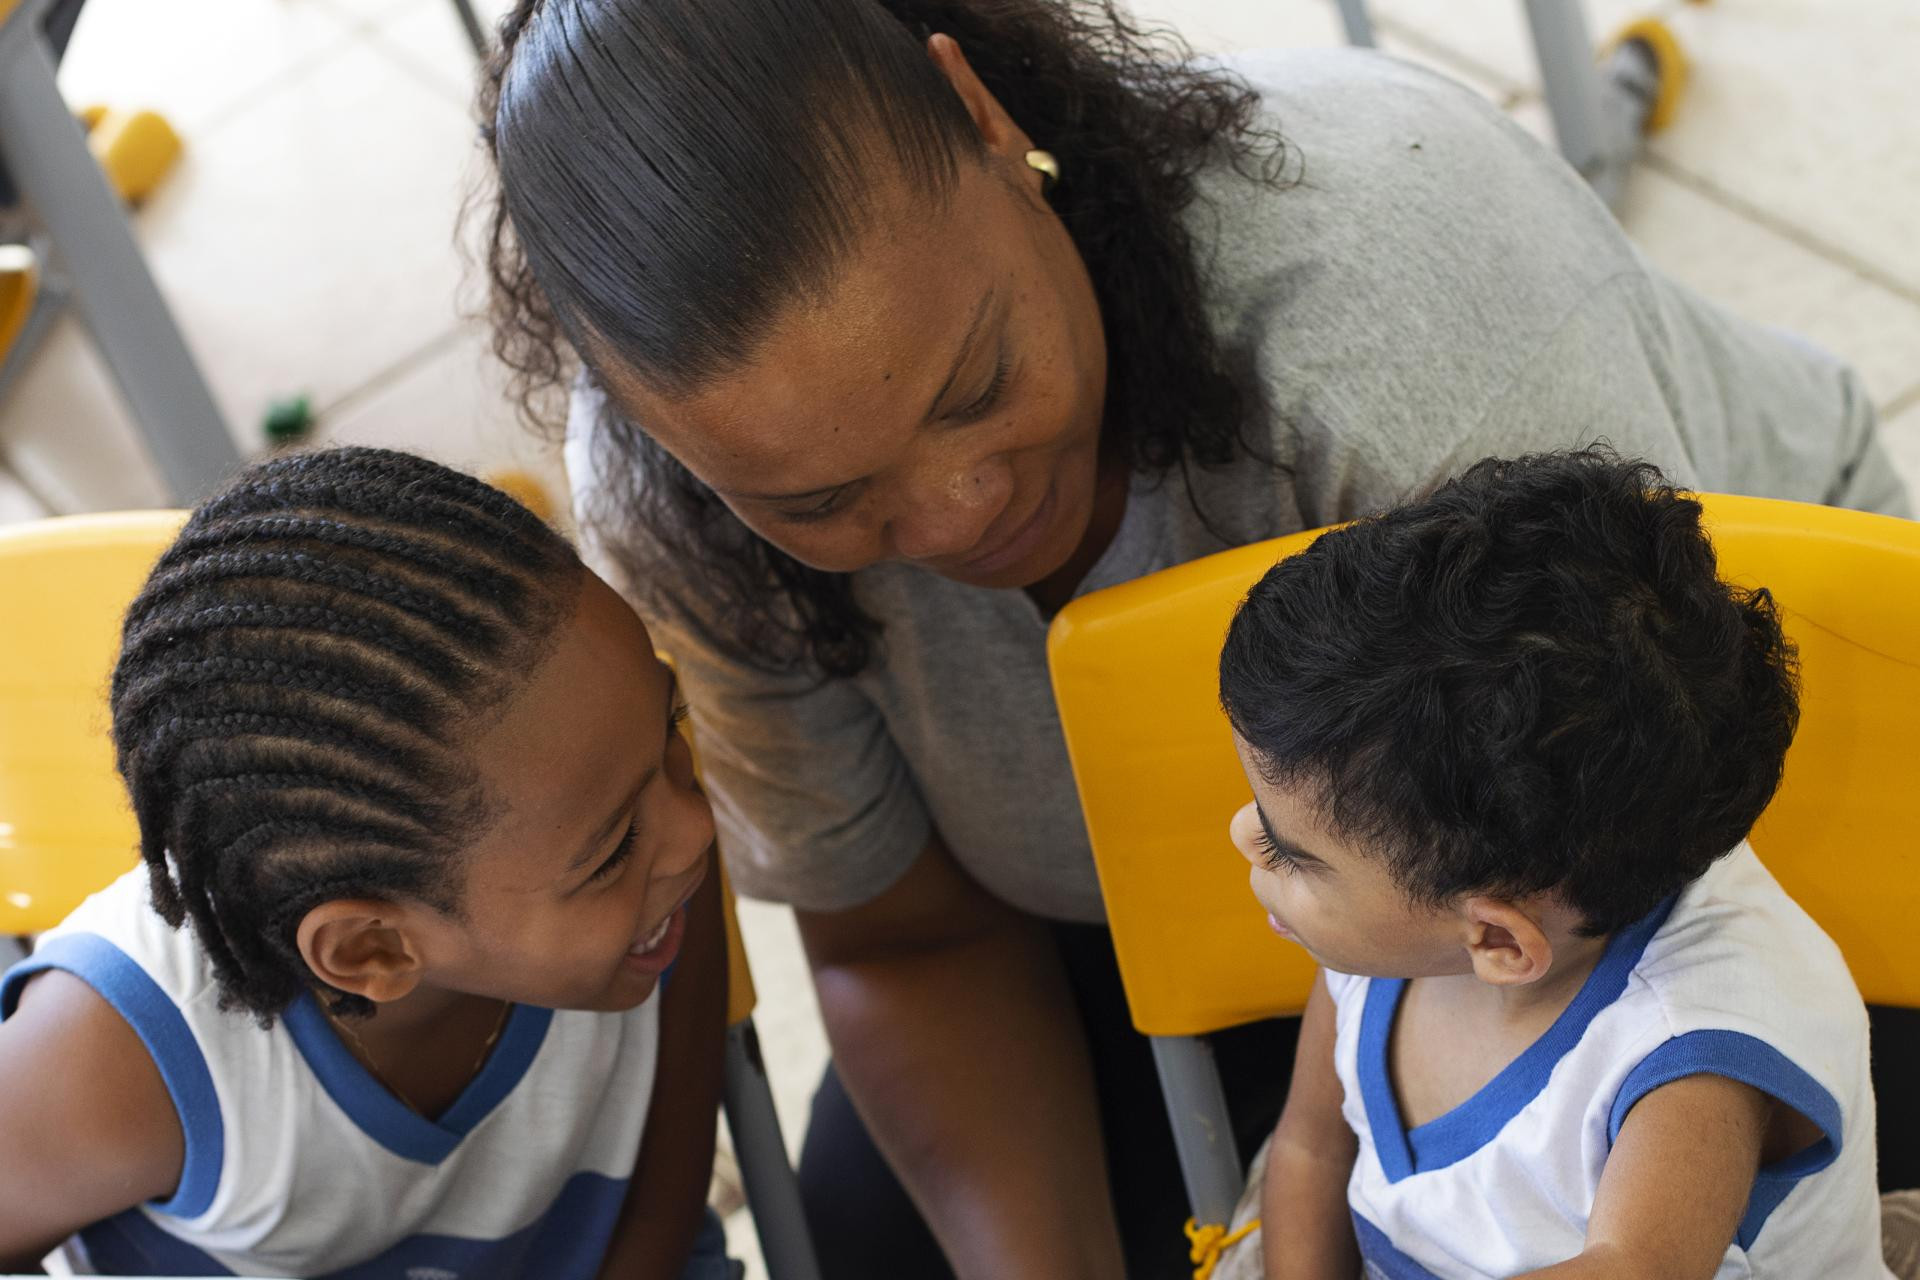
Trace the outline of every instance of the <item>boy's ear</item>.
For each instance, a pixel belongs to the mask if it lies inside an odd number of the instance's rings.
[[[1469,897],[1464,906],[1466,929],[1465,944],[1476,978],[1493,986],[1521,986],[1545,976],[1553,962],[1553,945],[1535,916],[1511,900],[1488,896]]]
[[[394,903],[368,899],[343,899],[324,903],[309,910],[297,929],[296,942],[303,959],[318,980],[338,990],[383,1004],[403,997],[416,988],[424,971],[420,950],[407,923],[407,911]]]

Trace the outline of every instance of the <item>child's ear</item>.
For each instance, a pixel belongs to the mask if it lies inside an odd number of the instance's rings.
[[[1553,962],[1553,945],[1533,915],[1511,900],[1487,896],[1469,897],[1463,907],[1467,926],[1466,947],[1476,977],[1493,986],[1520,986],[1538,980],[1548,972]]]
[[[310,910],[297,928],[296,943],[308,967],[320,981],[340,991],[383,1003],[403,998],[418,985],[423,967],[419,950],[406,923],[406,910],[387,901],[346,899],[326,902]]]

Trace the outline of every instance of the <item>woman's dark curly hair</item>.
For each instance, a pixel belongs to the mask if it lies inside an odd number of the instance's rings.
[[[1642,918],[1743,840],[1775,792],[1798,721],[1796,654],[1768,592],[1722,582],[1696,500],[1665,485],[1655,467],[1593,450],[1481,462],[1428,498],[1321,537],[1307,551],[1278,563],[1253,589],[1234,618],[1220,663],[1220,691],[1227,715],[1270,785],[1304,786],[1332,831],[1379,855],[1411,900],[1436,906],[1468,893],[1559,893],[1597,936]]]
[[[312,907],[339,898],[409,899],[456,911],[461,883],[457,855],[488,812],[463,743],[485,714],[522,685],[568,612],[586,573],[569,543],[512,499],[478,480],[413,455],[349,447],[277,459],[254,466],[193,513],[128,610],[110,696],[118,768],[130,793],[155,908],[175,928],[188,921],[212,965],[225,1007],[246,1009],[266,1023],[317,981],[300,956],[295,931]],[[335,1012],[369,1013],[365,998],[332,991]]]
[[[977,129],[924,47],[930,33],[950,34],[1014,120],[1069,167],[1051,200],[1091,274],[1109,344],[1104,453],[1140,472],[1225,465],[1244,449],[1252,398],[1227,368],[1205,317],[1196,246],[1182,219],[1204,166],[1226,161],[1257,181],[1284,182],[1288,156],[1279,137],[1260,128],[1257,94],[1230,75],[1200,68],[1176,37],[1134,26],[1110,0],[522,0],[507,18],[481,94],[482,129],[499,179],[486,245],[495,349],[515,373],[515,392],[534,421],[558,419],[577,351],[590,367],[600,352],[667,394],[683,393],[744,360],[784,306],[825,286],[871,216],[875,143],[889,147],[885,166],[936,199],[950,191],[961,164],[984,154]],[[585,514],[638,587],[642,540],[700,584],[724,645],[761,666],[854,675],[873,659],[879,626],[858,604],[848,576],[812,570],[748,531],[710,490],[609,404],[593,436],[600,507]]]

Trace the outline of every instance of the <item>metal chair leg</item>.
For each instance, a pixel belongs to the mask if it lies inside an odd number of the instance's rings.
[[[1377,43],[1365,0],[1336,0],[1348,41],[1353,46],[1374,48]]]
[[[211,393],[145,263],[120,204],[88,150],[83,133],[58,91],[51,48],[42,39],[31,3],[0,28],[0,147],[12,178],[47,229],[80,316],[87,325],[145,437],[173,498],[184,506],[204,496],[239,464],[240,456]]]
[[[1245,1181],[1226,1100],[1210,1044],[1196,1037],[1153,1036],[1151,1042],[1180,1162],[1195,1220],[1200,1223],[1229,1223]]]
[[[475,53],[476,58],[483,60],[489,55],[490,43],[486,30],[477,17],[470,0],[453,0],[454,7]]]
[[[752,1018],[730,1025],[726,1033],[724,1096],[726,1116],[747,1199],[771,1280],[820,1280],[820,1273],[804,1214],[796,1176],[786,1151]]]
[[[1562,156],[1585,178],[1609,207],[1618,207],[1627,174],[1639,156],[1643,144],[1642,131],[1651,99],[1627,72],[1637,69],[1627,62],[1604,69],[1598,65],[1581,0],[1525,0],[1529,27],[1540,69],[1546,102]]]

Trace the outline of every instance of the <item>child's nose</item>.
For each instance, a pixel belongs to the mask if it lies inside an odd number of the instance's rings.
[[[1258,848],[1259,815],[1255,803],[1249,802],[1237,811],[1230,822],[1229,832],[1230,838],[1236,849],[1249,861],[1257,863],[1260,859]]]

